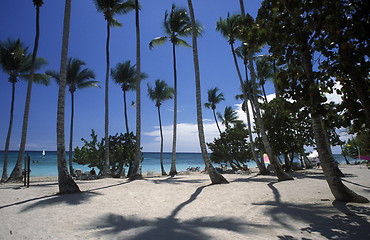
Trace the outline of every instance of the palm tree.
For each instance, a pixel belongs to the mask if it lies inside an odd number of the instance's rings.
[[[203,159],[207,170],[211,180],[212,184],[225,184],[229,182],[220,174],[216,171],[211,162],[206,148],[204,133],[203,120],[202,113],[201,92],[200,77],[199,60],[198,56],[197,37],[197,31],[195,26],[197,25],[195,20],[193,6],[191,0],[188,0],[188,3],[191,21],[192,27],[192,35],[193,55],[194,67],[196,90],[196,101],[197,117],[197,121],[199,141]]]
[[[177,80],[176,57],[176,46],[181,45],[187,47],[191,46],[184,40],[178,37],[186,37],[191,35],[192,28],[189,16],[185,8],[177,8],[173,3],[170,13],[166,10],[163,24],[165,31],[166,36],[158,37],[152,40],[149,44],[150,50],[155,46],[160,45],[164,43],[168,40],[172,43],[173,63],[174,83],[174,109],[173,132],[172,159],[170,173],[171,177],[177,174],[176,167],[176,152],[177,130]],[[201,29],[197,24],[197,34],[200,34]]]
[[[242,121],[238,120],[237,114],[235,110],[233,110],[231,106],[226,106],[224,110],[224,114],[222,116],[222,114],[218,112],[217,115],[222,124],[225,125],[226,128],[229,128],[230,126],[230,124],[235,124]]]
[[[12,40],[9,39],[4,42],[0,42],[0,64],[3,71],[10,75],[9,76],[8,80],[12,85],[12,95],[10,115],[9,125],[8,132],[5,145],[4,154],[4,159],[3,172],[1,180],[4,181],[9,180],[13,181],[17,181],[22,179],[22,162],[23,158],[19,159],[19,155],[15,166],[8,180],[7,175],[8,154],[11,135],[13,122],[14,105],[15,91],[15,85],[19,79],[23,79],[29,81],[32,77],[32,81],[39,84],[48,85],[49,79],[46,75],[38,73],[30,74],[31,69],[32,65],[32,60],[31,55],[27,53],[28,47],[25,47],[23,43],[19,39],[15,40]],[[48,63],[43,58],[37,58],[35,61],[34,69],[38,70]]]
[[[95,4],[97,11],[103,13],[104,17],[107,22],[107,27],[106,25],[107,30],[106,49],[106,66],[105,89],[105,145],[104,166],[103,175],[110,175],[109,164],[109,82],[110,60],[109,44],[110,42],[110,27],[118,27],[122,25],[121,23],[117,21],[114,17],[117,14],[123,14],[127,13],[135,8],[135,3],[131,0],[124,1],[122,0],[93,0]]]
[[[131,177],[130,175],[130,180],[141,179],[142,177],[140,170],[139,172],[139,167],[141,160],[141,78],[140,80],[141,72],[141,53],[140,30],[140,17],[139,12],[140,8],[139,4],[139,0],[135,0],[135,18],[136,40],[136,78],[136,136],[135,141],[136,139],[135,152],[135,160],[133,164],[133,169]]]
[[[28,81],[28,85],[27,89],[25,107],[24,111],[23,122],[21,140],[20,148],[18,154],[17,162],[22,162],[25,149],[27,135],[28,123],[30,104],[31,100],[32,84],[34,80],[34,74],[35,70],[38,47],[39,41],[40,29],[39,24],[40,8],[43,4],[43,0],[33,0],[33,3],[36,8],[36,31],[35,36],[34,47],[32,57],[31,69],[30,74],[30,78]],[[19,173],[19,177],[21,177],[20,171]]]
[[[94,81],[89,79],[95,79],[95,75],[93,71],[92,71],[87,68],[81,69],[85,64],[84,62],[78,59],[74,58],[69,58],[67,66],[67,72],[66,83],[69,87],[69,91],[71,94],[71,111],[70,132],[69,155],[69,169],[71,176],[75,176],[72,163],[73,143],[73,137],[74,115],[74,94],[77,89],[82,89],[92,87],[101,87],[98,85],[99,81]],[[55,71],[46,71],[46,74],[54,78],[59,85],[60,83],[60,74]]]
[[[268,56],[267,56],[264,55],[258,58],[257,58],[256,62],[257,78],[259,79],[260,85],[261,85],[264,97],[264,100],[267,104],[267,98],[264,85],[268,79],[272,79],[274,75],[273,70],[273,66]]]
[[[117,63],[116,67],[112,69],[111,70],[111,75],[115,83],[120,85],[122,89],[123,93],[124,107],[125,125],[126,129],[126,133],[129,133],[128,121],[127,110],[127,102],[126,95],[127,91],[132,91],[136,89],[136,76],[137,72],[136,67],[131,65],[131,60],[130,62],[129,60],[122,63]],[[142,72],[140,80],[147,78],[147,74],[143,73]]]
[[[148,94],[149,98],[153,101],[155,101],[155,105],[157,108],[159,121],[160,131],[161,140],[160,155],[160,162],[162,175],[166,175],[166,173],[163,166],[163,139],[162,124],[160,111],[160,107],[163,101],[174,98],[173,97],[173,95],[174,89],[168,86],[166,82],[162,80],[157,79],[155,82],[155,86],[154,89],[148,84]]]
[[[64,21],[63,25],[62,48],[61,55],[60,78],[58,96],[57,121],[57,148],[58,170],[58,178],[59,194],[64,194],[80,192],[79,188],[68,171],[66,159],[65,146],[64,124],[65,116],[65,93],[67,73],[68,46],[69,38],[70,26],[71,4],[71,0],[66,0],[65,2]]]
[[[218,93],[219,89],[217,87],[209,90],[208,91],[208,102],[204,104],[205,107],[212,110],[215,121],[220,134],[221,134],[221,132],[217,119],[215,111],[216,107],[216,104],[221,103],[219,102],[224,101],[224,97],[222,92],[220,93]]]

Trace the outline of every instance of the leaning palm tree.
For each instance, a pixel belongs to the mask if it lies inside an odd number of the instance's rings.
[[[230,124],[234,124],[242,122],[238,119],[238,117],[236,111],[230,106],[226,106],[224,110],[223,116],[222,114],[218,112],[217,115],[222,124],[227,128],[231,127],[230,126]]]
[[[4,158],[4,162],[2,180],[3,181],[7,180],[7,171],[8,157],[9,145],[11,136],[13,120],[14,105],[15,89],[16,84],[20,78],[29,82],[32,78],[32,81],[39,84],[48,85],[49,81],[49,77],[43,74],[37,73],[32,74],[30,73],[32,66],[32,58],[30,54],[27,54],[27,49],[24,45],[19,39],[15,40],[8,40],[0,43],[0,64],[3,71],[10,75],[9,76],[8,80],[12,85],[12,95],[9,126],[5,145]],[[14,168],[8,180],[17,181],[22,179],[22,162],[23,158],[19,159],[18,155],[18,159]],[[35,61],[34,70],[38,70],[47,64],[46,60],[38,57]]]
[[[123,14],[127,13],[135,8],[135,3],[131,0],[124,1],[122,0],[93,0],[95,4],[97,11],[103,13],[104,17],[107,22],[107,27],[106,25],[107,30],[106,49],[106,66],[105,89],[105,147],[104,164],[103,175],[107,176],[110,175],[109,154],[109,82],[110,60],[109,44],[110,42],[110,27],[118,27],[122,25],[121,23],[117,21],[114,17],[117,14]]]
[[[199,63],[197,41],[197,35],[196,24],[192,2],[191,0],[188,0],[188,4],[189,8],[192,27],[192,35],[193,55],[194,67],[196,90],[196,101],[197,117],[197,121],[199,141],[203,159],[207,170],[211,180],[212,184],[225,184],[229,182],[220,174],[216,170],[213,166],[208,155],[205,142],[204,130],[202,112],[201,94],[200,75]]]
[[[66,159],[65,146],[65,130],[64,126],[65,120],[65,95],[67,72],[68,46],[70,26],[71,4],[71,0],[66,0],[65,2],[64,21],[63,25],[62,48],[61,55],[60,78],[58,96],[57,121],[57,148],[58,170],[58,178],[59,194],[64,194],[80,192],[79,188],[68,171]]]
[[[78,59],[74,58],[69,58],[67,66],[67,72],[66,83],[69,87],[69,91],[71,95],[71,110],[70,131],[69,154],[69,169],[71,176],[75,176],[72,163],[73,143],[73,137],[74,115],[74,94],[77,89],[82,89],[92,87],[101,87],[98,85],[99,81],[94,81],[89,79],[95,79],[95,75],[93,71],[89,70],[88,68],[82,69],[85,64],[84,62]],[[46,74],[54,78],[59,85],[60,83],[60,76],[59,72],[55,71],[46,71]]]
[[[23,118],[23,122],[21,139],[20,148],[18,154],[17,162],[22,162],[23,157],[25,149],[27,134],[30,105],[31,100],[32,84],[34,80],[34,75],[37,57],[38,46],[39,42],[40,29],[39,22],[40,12],[40,8],[43,4],[43,0],[33,0],[33,3],[36,8],[36,31],[35,36],[34,47],[33,51],[32,58],[30,73],[30,77],[28,81],[28,85],[27,89],[25,106]]]
[[[176,57],[176,46],[181,45],[187,47],[191,46],[184,40],[178,37],[186,37],[191,35],[192,27],[189,16],[185,8],[178,8],[173,4],[170,13],[166,10],[163,24],[165,31],[166,36],[158,37],[152,40],[149,44],[150,50],[155,46],[160,45],[164,43],[168,40],[172,43],[173,65],[174,81],[174,109],[173,132],[172,159],[170,173],[171,177],[177,174],[176,167],[176,152],[177,130],[177,80]],[[201,33],[201,29],[198,24],[196,28],[197,35]]]
[[[204,104],[205,107],[212,110],[215,121],[220,134],[221,134],[221,132],[217,119],[215,111],[216,107],[216,104],[221,103],[219,102],[224,101],[224,97],[222,92],[220,93],[218,93],[219,89],[217,87],[209,90],[208,91],[208,102]]]
[[[162,124],[160,111],[160,107],[163,101],[174,98],[173,97],[173,95],[174,89],[168,86],[166,82],[162,80],[157,79],[155,82],[155,87],[153,88],[148,84],[148,94],[149,98],[153,101],[155,101],[155,105],[157,108],[160,130],[161,141],[160,152],[160,162],[162,175],[166,175],[166,173],[163,166],[163,137]]]
[[[130,62],[129,60],[122,63],[117,63],[116,67],[112,69],[111,70],[111,75],[115,83],[120,85],[123,92],[124,108],[125,125],[126,129],[126,133],[129,133],[128,121],[127,108],[127,98],[126,100],[127,91],[132,91],[136,89],[136,77],[137,71],[135,65],[131,65],[131,60]],[[147,74],[143,73],[142,72],[140,80],[147,78]]]

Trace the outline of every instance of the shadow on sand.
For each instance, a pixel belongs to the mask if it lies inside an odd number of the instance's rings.
[[[212,185],[208,185],[197,188],[196,190],[190,197],[188,200],[180,204],[172,211],[170,215],[164,218],[158,218],[151,220],[142,219],[135,217],[127,217],[115,214],[109,214],[105,215],[88,225],[94,229],[98,229],[97,236],[108,236],[115,239],[124,239],[139,240],[154,239],[199,240],[207,240],[212,238],[202,230],[205,229],[226,229],[231,232],[244,232],[247,227],[247,223],[235,218],[206,218],[208,217],[185,220],[180,220],[176,217],[181,210],[186,206],[196,200],[196,199],[206,187],[210,187]],[[127,232],[135,228],[136,234],[129,237],[127,236]]]

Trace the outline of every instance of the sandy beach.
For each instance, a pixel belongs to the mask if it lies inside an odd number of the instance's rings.
[[[295,181],[278,182],[274,176],[256,176],[256,169],[250,175],[234,174],[223,175],[231,182],[226,185],[211,185],[208,175],[198,173],[173,177],[156,177],[130,182],[125,179],[103,179],[88,181],[76,181],[83,193],[57,196],[58,188],[54,178],[33,178],[29,189],[20,184],[0,184],[0,239],[134,239],[138,240],[157,239],[287,239],[370,239],[370,204],[343,203],[335,202],[320,168],[293,173]],[[370,170],[360,165],[350,166],[340,165],[346,176],[343,180],[346,185],[356,192],[370,199]]]

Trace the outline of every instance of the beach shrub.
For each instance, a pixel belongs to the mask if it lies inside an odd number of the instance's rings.
[[[247,139],[249,135],[249,131],[248,131],[243,123],[238,123],[231,127],[227,127],[224,133],[223,131],[218,139],[216,137],[212,143],[207,143],[208,147],[212,152],[210,155],[211,161],[215,163],[226,163],[230,164],[232,168],[240,168],[242,164],[246,163],[252,159],[252,156]]]
[[[131,131],[131,133],[111,135],[109,136],[110,146],[110,151],[109,155],[110,159],[110,171],[113,176],[121,176],[123,171],[123,167],[128,166],[135,158],[135,145],[136,143],[134,134]],[[102,171],[104,167],[105,139],[103,138],[98,142],[98,136],[93,129],[91,135],[91,140],[89,141],[83,138],[81,140],[85,143],[81,148],[75,147],[73,161],[79,164],[86,165],[89,167],[95,167]]]

